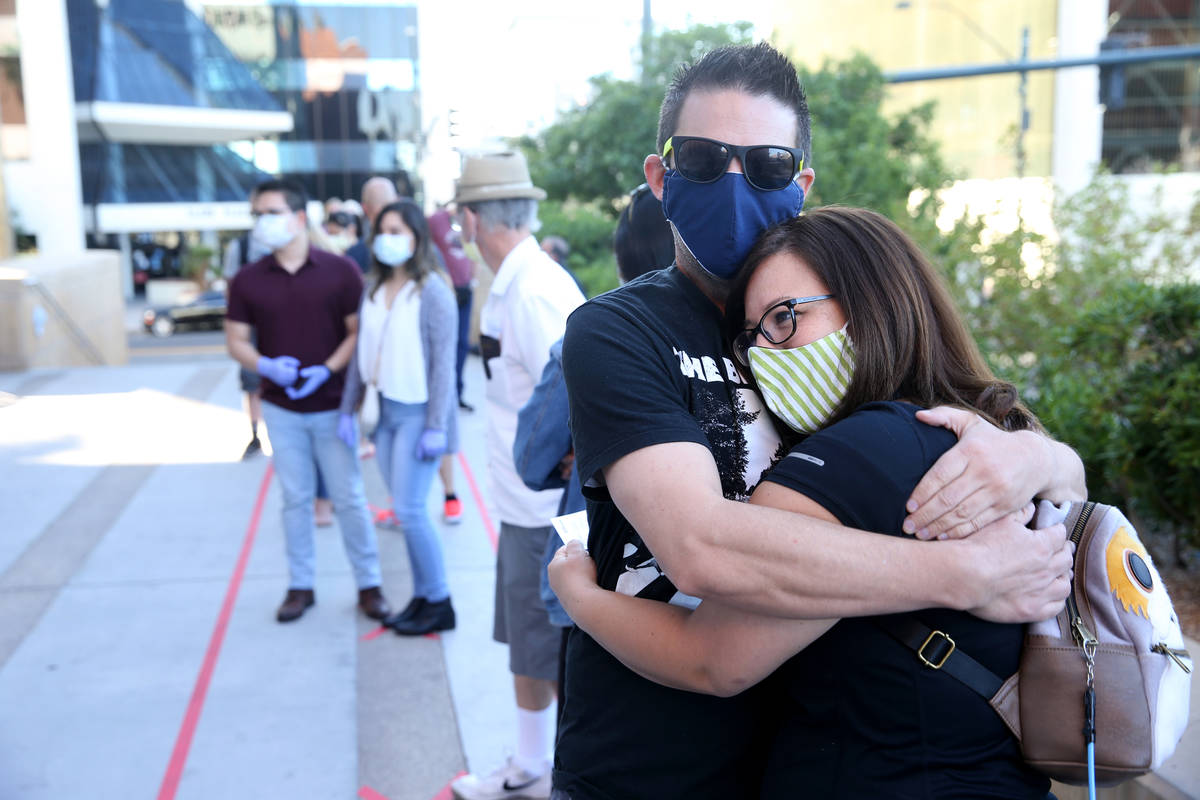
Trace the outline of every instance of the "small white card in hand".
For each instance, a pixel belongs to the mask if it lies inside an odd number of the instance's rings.
[[[551,521],[554,528],[565,544],[573,540],[579,541],[586,551],[588,540],[589,528],[586,510],[552,518]]]

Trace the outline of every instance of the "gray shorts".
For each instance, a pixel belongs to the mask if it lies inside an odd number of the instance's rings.
[[[513,674],[554,681],[558,674],[558,653],[562,630],[552,625],[540,596],[540,578],[546,541],[553,531],[553,527],[526,528],[501,522],[497,556],[494,624],[493,636],[496,641],[508,644],[510,652],[510,670]]]

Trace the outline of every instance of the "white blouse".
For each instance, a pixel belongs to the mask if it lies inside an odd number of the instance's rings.
[[[394,299],[390,310],[384,305],[386,288],[382,287],[364,301],[359,327],[357,358],[360,374],[365,384],[375,384],[386,399],[408,404],[425,403],[428,399],[425,364],[420,329],[420,288],[411,281],[402,287]],[[373,374],[378,362],[378,375]]]

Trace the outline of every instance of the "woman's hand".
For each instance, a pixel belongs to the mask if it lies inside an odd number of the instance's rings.
[[[903,525],[904,531],[923,539],[955,539],[965,537],[1027,504],[1048,485],[1056,468],[1052,440],[1031,431],[1005,432],[972,412],[948,406],[918,412],[917,418],[926,424],[948,428],[958,436],[959,442],[939,458],[918,484],[907,503],[908,516]]]
[[[342,413],[338,415],[337,432],[337,436],[346,446],[355,451],[357,450],[358,438],[357,428],[354,417],[350,414]]]
[[[419,439],[415,451],[415,455],[417,459],[428,461],[438,458],[446,452],[448,445],[447,432],[434,429],[425,429]]]
[[[579,541],[572,540],[558,550],[547,567],[550,585],[569,616],[576,617],[571,608],[577,607],[590,591],[598,590],[596,565]]]

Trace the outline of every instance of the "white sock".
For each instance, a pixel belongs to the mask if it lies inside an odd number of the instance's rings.
[[[518,739],[514,763],[527,772],[537,775],[543,774],[552,766],[554,737],[557,709],[557,702],[552,701],[548,707],[539,711],[534,711],[518,708]]]

